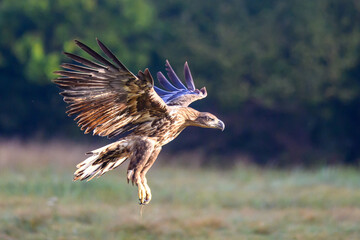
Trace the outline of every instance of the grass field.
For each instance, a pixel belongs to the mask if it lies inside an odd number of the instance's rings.
[[[84,153],[92,147],[65,145],[59,143],[37,144],[22,144],[16,141],[2,142],[0,150],[0,240],[19,239],[65,239],[247,239],[327,239],[360,239],[360,171],[348,168],[327,168],[309,171],[299,170],[286,171],[263,169],[247,166],[239,166],[230,170],[202,169],[198,168],[167,166],[163,164],[167,160],[162,157],[148,174],[148,180],[153,192],[153,199],[150,205],[144,207],[141,217],[140,207],[137,203],[137,188],[127,184],[125,176],[126,165],[90,182],[71,182],[75,163],[82,160]]]

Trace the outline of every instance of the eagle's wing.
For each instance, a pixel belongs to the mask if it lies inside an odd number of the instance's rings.
[[[160,72],[157,73],[157,77],[159,82],[164,89],[159,88],[155,86],[154,88],[158,95],[164,100],[167,105],[172,106],[176,105],[181,106],[187,106],[193,102],[200,99],[205,98],[207,95],[206,89],[204,86],[201,90],[196,89],[193,80],[189,67],[187,62],[185,62],[184,69],[185,78],[186,82],[186,86],[183,84],[172,68],[168,60],[166,60],[166,65],[167,74],[171,82],[167,80],[165,76]]]
[[[62,67],[68,70],[56,71],[55,73],[61,76],[53,81],[64,90],[61,94],[69,105],[68,115],[77,115],[75,119],[80,127],[87,133],[91,132],[95,135],[112,137],[121,133],[137,128],[141,123],[154,121],[165,117],[168,113],[167,105],[164,102],[156,93],[153,88],[154,83],[151,75],[148,69],[143,72],[139,71],[137,76],[130,72],[110,51],[104,44],[97,40],[98,44],[107,57],[113,61],[113,64],[101,56],[90,48],[79,41],[75,41],[77,45],[98,61],[99,63],[94,62],[70,53],[64,53],[70,58],[83,65],[67,64],[62,64]]]

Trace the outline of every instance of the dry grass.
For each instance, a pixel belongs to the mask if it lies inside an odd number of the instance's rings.
[[[154,195],[151,204],[143,209],[143,215],[140,217],[140,208],[136,201],[137,190],[125,181],[125,166],[89,183],[71,181],[75,163],[79,162],[84,157],[83,153],[93,148],[62,143],[26,144],[16,141],[3,141],[0,148],[0,239],[149,239],[297,239],[302,240],[317,239],[360,239],[360,173],[354,169],[336,168],[327,168],[313,171],[294,170],[290,171],[267,170],[241,166],[230,170],[170,167],[156,165],[147,175]]]

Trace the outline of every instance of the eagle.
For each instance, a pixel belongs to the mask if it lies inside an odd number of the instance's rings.
[[[136,76],[126,68],[118,59],[100,40],[96,39],[98,45],[106,57],[104,57],[80,41],[75,40],[75,44],[91,56],[92,60],[64,51],[65,55],[74,61],[73,63],[64,63],[60,66],[64,69],[53,72],[60,76],[52,81],[63,90],[60,94],[65,102],[69,104],[67,114],[75,117],[79,127],[87,134],[91,132],[95,135],[111,138],[120,135],[124,136],[117,141],[88,153],[90,156],[85,160],[77,165],[77,169],[74,174],[74,180],[90,180],[118,167],[128,159],[127,182],[130,181],[138,187],[138,196],[141,205],[148,204],[152,197],[151,190],[147,183],[146,174],[157,158],[163,146],[178,136],[186,127],[191,126],[224,130],[225,124],[211,113],[197,111],[189,106],[192,102],[207,97],[207,92],[205,87],[199,90],[195,88],[194,82],[187,61],[184,66],[185,84],[180,80],[167,59],[165,65],[169,81],[160,71],[156,75],[162,88],[154,86],[154,80],[148,68],[138,72]]]

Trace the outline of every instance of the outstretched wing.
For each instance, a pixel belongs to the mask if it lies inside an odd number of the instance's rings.
[[[156,93],[153,88],[154,83],[151,75],[148,69],[143,72],[139,71],[137,77],[127,69],[101,41],[97,40],[98,44],[107,57],[112,60],[113,64],[81,42],[75,40],[77,45],[100,63],[94,62],[70,53],[64,54],[81,65],[65,63],[61,65],[65,70],[54,72],[61,76],[53,81],[64,90],[61,94],[69,105],[68,116],[77,115],[75,119],[80,127],[87,133],[93,131],[93,135],[106,136],[111,137],[136,128],[145,122],[149,122],[163,118],[167,115],[167,106],[161,98]]]
[[[167,59],[165,64],[168,76],[171,81],[167,80],[165,76],[160,72],[157,73],[157,77],[159,82],[164,89],[159,88],[155,86],[154,88],[158,95],[164,100],[167,105],[171,106],[175,105],[182,106],[187,106],[193,102],[200,99],[205,98],[207,95],[206,89],[204,86],[201,90],[196,89],[193,80],[189,67],[187,62],[185,62],[184,69],[185,76],[186,86],[183,84],[172,68],[168,60]]]

